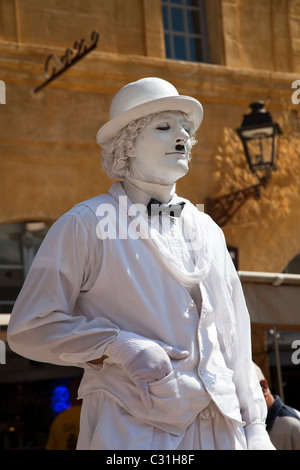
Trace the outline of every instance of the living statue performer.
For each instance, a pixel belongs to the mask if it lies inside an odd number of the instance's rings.
[[[127,449],[131,450],[274,449],[265,428],[266,406],[251,358],[250,321],[239,279],[228,252],[222,231],[210,218],[185,199],[178,197],[175,191],[176,181],[188,173],[191,149],[203,117],[203,107],[195,98],[180,95],[171,83],[151,76],[126,85],[115,96],[111,104],[109,121],[98,130],[97,140],[102,149],[103,167],[111,178],[116,179],[109,191],[77,205],[53,224],[41,246],[14,307],[8,330],[9,346],[19,354],[38,361],[83,368],[84,372],[78,394],[83,401],[77,449]]]

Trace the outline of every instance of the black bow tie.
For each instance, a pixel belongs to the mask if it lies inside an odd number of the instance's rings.
[[[171,217],[180,217],[182,211],[185,205],[185,202],[181,202],[176,204],[164,204],[157,200],[153,198],[151,198],[147,206],[148,215],[150,216],[161,215],[162,213],[166,213],[167,214]]]

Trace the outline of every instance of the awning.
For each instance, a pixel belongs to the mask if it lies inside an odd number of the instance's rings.
[[[277,339],[277,330],[300,330],[300,275],[292,274],[249,272],[239,271],[238,273],[241,281],[252,324],[258,325],[264,328],[273,330],[273,336],[279,392],[280,397],[284,402],[284,396],[279,347]]]
[[[241,281],[247,305],[252,323],[264,325],[267,328],[275,326],[280,329],[300,329],[300,275],[292,274],[264,273],[239,271],[238,273]]]

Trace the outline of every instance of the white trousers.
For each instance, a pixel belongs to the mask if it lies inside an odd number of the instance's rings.
[[[140,421],[130,414],[102,392],[95,392],[87,395],[83,400],[80,425],[80,430],[77,447],[78,450],[246,450],[247,446],[243,426],[223,416],[212,402],[203,410],[199,414],[193,423],[182,433],[178,436],[169,433]]]

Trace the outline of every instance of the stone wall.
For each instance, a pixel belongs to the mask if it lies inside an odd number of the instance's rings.
[[[12,43],[40,46],[59,47],[65,48],[72,45],[74,41],[82,37],[86,38],[88,33],[95,29],[101,32],[101,51],[119,54],[128,54],[149,55],[151,49],[155,48],[155,56],[163,56],[163,41],[160,8],[160,0],[112,0],[106,1],[84,0],[66,0],[62,1],[56,0],[0,0],[0,9],[2,16],[2,22],[0,32],[0,40]]]
[[[262,0],[258,2],[243,0],[224,0],[218,3],[222,17],[224,48],[224,63],[229,66],[238,68],[296,73],[300,71],[300,64],[298,60],[300,49],[299,33],[300,25],[300,0]]]

